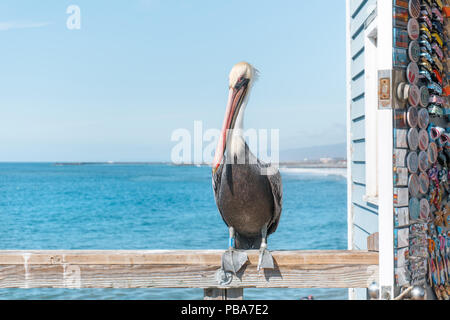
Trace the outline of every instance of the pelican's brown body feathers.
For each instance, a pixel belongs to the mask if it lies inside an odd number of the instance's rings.
[[[250,151],[245,143],[246,159],[245,164],[230,163],[225,156],[224,161],[213,175],[213,187],[217,206],[225,223],[235,229],[236,233],[236,248],[247,249],[255,249],[259,248],[262,237],[261,230],[267,224],[267,235],[273,233],[276,229],[278,225],[281,213],[282,201],[282,196],[281,177],[279,171],[272,175],[263,175],[264,170],[268,165],[261,163]]]

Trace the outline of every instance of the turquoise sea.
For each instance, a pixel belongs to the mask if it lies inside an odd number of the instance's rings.
[[[215,205],[211,184],[211,169],[207,167],[160,165],[141,165],[99,164],[75,166],[70,165],[58,166],[51,163],[0,163],[0,250],[11,249],[219,249],[227,249],[228,231]],[[338,170],[315,172],[293,169],[282,169],[284,199],[282,217],[276,233],[269,237],[269,249],[345,249],[347,244],[346,211],[346,180]],[[0,289],[0,299],[203,299],[203,289],[50,289]],[[312,294],[317,299],[347,299],[347,289],[244,289],[244,299],[297,299]]]

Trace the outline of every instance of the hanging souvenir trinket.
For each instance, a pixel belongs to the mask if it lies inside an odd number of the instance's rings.
[[[411,196],[417,198],[419,195],[419,179],[417,175],[418,174],[411,174],[408,181],[408,189],[409,191]]]
[[[418,124],[418,111],[417,107],[412,107],[412,106],[408,108],[407,113],[407,121],[408,125],[412,128],[416,128]]]
[[[398,186],[396,187],[403,186],[407,186],[408,182],[408,170],[407,168],[399,167],[394,167],[394,177],[393,175],[394,181],[394,186]]]
[[[419,149],[423,151],[426,151],[428,147],[429,141],[428,132],[424,129],[420,129],[419,132]],[[420,117],[419,118],[420,120]]]
[[[403,228],[401,229],[395,229],[394,232],[394,237],[395,247],[398,248],[408,247],[409,245],[409,228]]]
[[[393,201],[394,206],[397,207],[403,207],[408,205],[409,193],[408,188],[394,188]]]
[[[428,147],[427,154],[429,163],[432,164],[434,164],[437,160],[438,153],[436,144],[433,142],[431,142]]]
[[[419,18],[421,9],[420,0],[410,0],[409,3],[408,7],[410,16],[416,19]]]
[[[394,146],[397,148],[408,148],[408,143],[407,139],[408,131],[407,129],[395,129],[394,132]]]
[[[394,112],[394,127],[397,128],[408,128],[408,126],[406,112],[401,110],[395,109]],[[427,114],[428,116],[428,111]]]
[[[407,150],[405,149],[394,149],[393,162],[395,167],[406,167],[407,162],[406,164]]]
[[[410,128],[407,135],[407,140],[408,146],[411,151],[416,151],[418,147],[419,142],[419,138],[418,131],[416,128]]]
[[[426,86],[421,86],[419,90],[420,90],[420,101],[419,99],[420,106],[425,107],[429,106],[428,105],[429,97],[429,92]]]
[[[408,54],[407,49],[397,48],[394,47],[393,50],[393,67],[400,68],[406,68],[408,64]]]
[[[424,198],[420,200],[420,219],[426,220],[428,218],[430,211],[430,207],[429,203],[427,199]]]
[[[411,198],[409,201],[409,207],[408,205],[409,211],[409,216],[411,221],[414,221],[419,219],[420,211],[420,204],[418,199],[416,198]]]
[[[412,84],[409,89],[408,100],[411,106],[417,107],[418,103],[419,105],[420,97],[420,91],[418,87],[414,84]],[[417,77],[412,73],[410,75],[410,80],[414,80],[417,81]]]
[[[424,77],[427,81],[431,82],[432,81],[430,73],[431,72],[427,72],[429,71],[421,67],[418,69],[420,70],[419,73],[419,77],[423,79]]]
[[[409,83],[414,85],[417,84],[419,76],[419,70],[418,66],[416,62],[410,62],[407,67],[406,73],[407,77]]]
[[[418,157],[418,162],[419,170],[422,172],[426,172],[427,169],[428,171],[429,165],[428,160],[428,156],[426,152],[424,151],[420,151]]]
[[[416,63],[419,61],[420,55],[420,47],[418,42],[416,41],[411,41],[408,47],[408,55],[411,61]]]
[[[416,173],[418,169],[419,165],[418,160],[418,156],[416,152],[413,151],[409,153],[406,159],[407,167],[410,173]]]
[[[407,9],[398,7],[393,7],[393,14],[394,22],[394,26],[399,27],[406,28],[408,23],[409,14]]]
[[[408,35],[407,31],[404,30],[399,28],[394,28],[393,33],[394,47],[405,48],[405,49],[408,48],[408,44],[409,38],[408,40]]]
[[[407,207],[403,207],[401,208],[394,208],[394,212],[395,222],[394,221],[395,227],[403,227],[409,225],[409,212]]]
[[[423,172],[421,172],[419,176],[419,187],[420,193],[425,194],[428,192],[429,186],[429,179],[427,174]]]

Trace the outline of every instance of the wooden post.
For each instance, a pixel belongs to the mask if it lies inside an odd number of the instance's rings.
[[[204,300],[243,300],[243,288],[233,288],[229,289],[213,288],[208,288],[204,289]]]

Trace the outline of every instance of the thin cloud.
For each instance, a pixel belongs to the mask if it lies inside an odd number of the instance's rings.
[[[5,31],[17,29],[21,29],[40,28],[52,24],[49,22],[33,22],[15,21],[11,21],[9,22],[0,22],[0,31]]]

